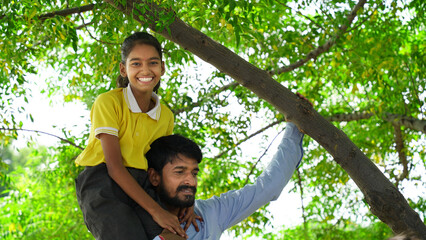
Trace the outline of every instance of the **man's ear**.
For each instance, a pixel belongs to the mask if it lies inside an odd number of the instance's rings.
[[[149,180],[154,187],[157,187],[160,183],[161,177],[159,173],[155,170],[153,168],[149,168],[148,170],[148,174]]]

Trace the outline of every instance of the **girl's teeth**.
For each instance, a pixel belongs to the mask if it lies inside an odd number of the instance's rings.
[[[138,78],[138,80],[143,82],[147,82],[152,80],[152,78]]]

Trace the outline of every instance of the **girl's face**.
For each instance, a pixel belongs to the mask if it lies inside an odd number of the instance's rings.
[[[158,83],[165,70],[164,62],[162,62],[160,56],[155,47],[145,44],[136,44],[133,48],[127,58],[125,64],[120,63],[120,73],[122,77],[128,77],[130,86],[134,95],[149,94],[150,97],[154,88]]]

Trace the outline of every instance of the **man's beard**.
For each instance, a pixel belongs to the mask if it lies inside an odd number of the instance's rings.
[[[182,185],[177,188],[176,192],[176,196],[172,197],[166,191],[164,187],[163,182],[161,182],[158,187],[158,194],[162,202],[170,206],[172,206],[178,208],[186,208],[190,207],[194,205],[195,198],[196,188],[192,186],[188,186]],[[190,189],[193,191],[194,195],[185,195],[185,199],[183,200],[178,198],[178,193],[181,191],[186,189]]]

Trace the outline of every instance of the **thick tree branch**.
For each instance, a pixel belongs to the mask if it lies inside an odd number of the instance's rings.
[[[401,128],[398,124],[393,124],[394,128],[395,141],[396,145],[396,149],[398,153],[398,154],[401,166],[402,164],[403,169],[402,173],[397,176],[395,185],[398,187],[399,183],[404,179],[408,178],[409,173],[408,168],[408,164],[407,157],[405,151],[404,143]]]
[[[360,0],[356,6],[355,6],[347,17],[347,23],[342,25],[339,29],[340,30],[336,33],[334,37],[330,39],[324,44],[315,49],[307,54],[306,58],[300,60],[294,63],[276,70],[269,71],[269,74],[272,75],[280,74],[285,72],[289,72],[304,65],[307,62],[312,59],[316,58],[321,54],[328,51],[336,42],[346,31],[350,25],[351,25],[355,18],[359,9],[363,7],[363,6],[366,2],[366,0]]]
[[[71,141],[69,140],[56,135],[42,131],[36,130],[27,129],[17,128],[0,128],[1,131],[23,131],[35,133],[42,134],[54,137],[59,139],[64,142],[69,144],[81,150],[84,150],[84,148],[77,145]]]

